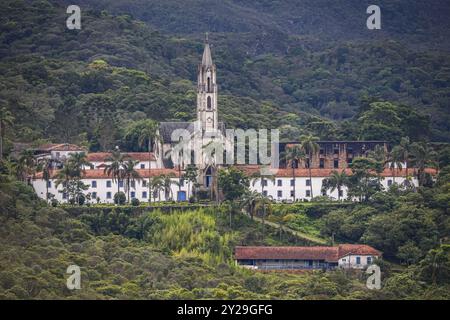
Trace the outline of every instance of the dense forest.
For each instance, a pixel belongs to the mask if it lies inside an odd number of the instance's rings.
[[[327,237],[335,231],[337,240],[346,242],[363,241],[383,250],[386,258],[377,262],[382,267],[382,290],[368,290],[365,285],[367,274],[342,270],[330,272],[318,271],[297,274],[281,273],[260,273],[235,267],[233,260],[234,245],[309,245],[309,241],[294,236],[282,228],[275,228],[253,221],[247,216],[234,211],[230,204],[202,209],[166,212],[156,210],[136,215],[133,207],[111,207],[107,210],[101,207],[53,207],[38,198],[31,187],[17,180],[10,174],[8,166],[2,163],[0,180],[0,299],[54,299],[59,298],[82,299],[325,299],[450,299],[450,245],[440,243],[449,233],[448,203],[449,197],[448,170],[443,171],[434,189],[424,188],[417,192],[380,192],[367,203],[347,205],[320,203],[289,205],[275,205],[267,211],[267,221],[283,221],[284,226]],[[66,268],[73,264],[80,265],[82,274],[82,290],[69,291],[66,287]]]
[[[82,30],[67,30],[65,8],[60,1],[1,1],[0,36],[0,100],[2,107],[11,112],[15,118],[10,129],[5,129],[6,151],[14,141],[38,142],[45,140],[85,144],[92,150],[108,150],[117,144],[127,149],[137,148],[124,142],[124,131],[136,121],[145,117],[160,121],[193,119],[195,115],[195,90],[196,72],[203,46],[203,34],[189,22],[197,18],[196,6],[185,1],[187,20],[171,21],[164,28],[161,18],[171,17],[170,4],[139,1],[128,7],[123,0],[107,4],[86,1],[82,8]],[[211,26],[222,25],[222,15],[211,23],[210,41],[213,46],[213,56],[218,68],[220,117],[228,127],[255,128],[281,128],[283,139],[297,140],[301,133],[313,133],[323,139],[384,139],[396,144],[395,137],[408,136],[419,139],[443,142],[450,142],[448,110],[450,79],[450,58],[444,47],[417,48],[414,36],[421,33],[407,30],[403,35],[387,27],[382,36],[363,38],[359,35],[337,41],[324,29],[322,38],[317,32],[307,34],[275,31],[267,27],[258,32],[251,19],[243,20],[255,28],[232,28],[225,24],[216,30]],[[382,114],[378,118],[383,130],[366,130],[363,116],[371,102],[383,101],[392,105],[394,114]],[[436,27],[426,27],[432,22],[422,15],[415,20],[413,30],[420,29],[425,35],[440,37]],[[260,10],[271,11],[269,3],[259,2]],[[135,20],[131,14],[136,11],[141,12],[143,21]],[[398,132],[398,121],[402,122],[403,132]],[[252,15],[239,7],[233,10]],[[441,34],[448,27],[442,21]],[[319,25],[326,18],[319,16]],[[394,132],[384,133],[386,127]],[[182,27],[185,33],[177,33]]]
[[[0,2],[0,127],[4,156],[0,163],[0,299],[113,298],[152,299],[450,299],[450,223],[448,211],[450,204],[450,106],[449,3],[445,1],[381,1],[383,29],[375,32],[365,29],[367,1],[288,0],[284,1],[204,0],[79,1],[82,11],[82,30],[67,30],[66,25],[68,0],[5,0]],[[195,118],[197,65],[200,59],[207,30],[218,71],[220,120],[233,128],[280,128],[283,140],[298,140],[303,135],[325,140],[385,140],[422,169],[419,188],[407,188],[394,184],[388,191],[360,181],[381,180],[368,172],[381,166],[375,154],[356,163],[352,191],[362,202],[332,202],[321,196],[312,201],[290,204],[268,204],[267,211],[248,196],[248,184],[235,186],[228,172],[221,173],[227,201],[204,208],[164,211],[169,202],[144,211],[148,204],[104,206],[49,203],[39,199],[27,182],[27,175],[38,169],[29,154],[16,161],[9,156],[15,142],[66,142],[84,145],[91,151],[106,151],[118,146],[125,151],[147,151],[129,136],[147,121],[189,121]],[[358,272],[258,273],[235,267],[233,259],[234,245],[308,245],[317,244],[366,243],[382,251],[382,290],[368,290],[365,285],[366,275]],[[76,263],[82,268],[82,290],[70,291],[66,288],[66,267]],[[437,171],[435,181],[423,171],[432,162]],[[79,181],[80,172],[70,178]],[[242,173],[233,173],[243,181]]]

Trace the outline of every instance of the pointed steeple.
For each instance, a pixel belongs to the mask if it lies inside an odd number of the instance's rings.
[[[202,66],[209,67],[213,65],[211,54],[210,45],[209,47],[208,33],[206,33],[205,40],[205,45],[202,60]]]

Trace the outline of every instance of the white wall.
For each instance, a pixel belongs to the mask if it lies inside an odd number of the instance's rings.
[[[96,192],[98,197],[100,197],[102,203],[114,203],[114,194],[117,193],[117,182],[115,182],[111,179],[103,179],[83,179],[82,182],[90,187],[83,193],[86,194],[91,193],[91,203],[96,203],[96,200],[92,197],[92,193]],[[144,187],[141,181],[135,181],[135,188],[130,188],[130,197],[132,192],[135,192],[135,198],[139,199],[142,203],[148,201],[148,187]],[[43,180],[37,179],[32,181],[33,186],[38,196],[45,200],[46,197],[46,182]],[[52,193],[59,202],[66,202],[68,199],[63,199],[63,195],[59,191],[64,188],[60,184],[56,190],[55,185],[55,180],[51,180],[51,186],[48,193]],[[172,185],[171,188],[173,195],[173,200],[177,200],[177,193],[180,188],[176,185]],[[181,191],[185,191],[187,196],[188,185],[186,181],[181,188]],[[164,192],[160,191],[161,201],[170,200],[165,198]],[[97,181],[97,188],[92,187],[92,181]],[[107,192],[111,192],[111,199],[107,199]],[[147,192],[147,198],[143,198],[143,191]],[[111,187],[107,187],[107,181],[111,181]],[[158,201],[158,196],[155,200],[152,194],[152,201]],[[171,180],[178,182],[178,178],[174,178]],[[120,191],[125,192],[125,188],[120,188]],[[124,185],[125,187],[125,180]]]
[[[368,263],[367,258],[371,258],[371,262],[370,264],[374,262],[374,261],[377,257],[376,256],[366,255],[346,255],[348,256],[341,257],[338,261],[338,266],[342,268],[348,268],[363,269],[367,267]],[[361,258],[360,259],[360,264],[357,264],[357,257]]]
[[[271,197],[275,200],[292,200],[291,193],[293,189],[290,183],[293,177],[278,177],[273,181],[267,179],[267,186],[265,186],[263,190],[267,192],[267,196]],[[311,196],[306,196],[311,187],[306,185],[306,181],[310,179],[307,177],[296,177],[295,180],[295,197],[299,200],[304,199],[311,200]],[[321,187],[322,189],[322,182],[325,177],[312,177],[313,197],[322,196]],[[250,189],[261,193],[261,179],[257,179],[250,182]],[[380,181],[386,191],[389,187],[389,179],[393,184],[393,177],[386,177]],[[328,190],[327,195],[335,199],[338,199],[338,190],[333,190],[335,191]],[[347,199],[347,188],[343,186],[341,199]],[[405,181],[405,177],[395,177],[395,183],[400,184]],[[418,185],[417,178],[413,178],[412,181],[416,187]],[[282,186],[278,186],[278,180],[282,180]],[[282,191],[282,196],[278,198],[278,191]]]
[[[158,168],[158,163],[155,161],[139,161],[134,167],[134,169],[149,169],[149,165],[151,164],[151,168],[153,169]],[[111,163],[112,162],[98,161],[91,161],[94,167],[94,169],[98,169],[98,166],[103,165],[110,165]],[[86,170],[90,170],[91,168],[88,166],[84,166],[85,171]],[[141,164],[145,165],[144,166],[144,168],[141,168]]]

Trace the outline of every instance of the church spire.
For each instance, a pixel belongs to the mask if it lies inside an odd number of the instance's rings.
[[[208,34],[205,35],[205,45],[202,59],[198,69],[198,80],[197,103],[197,109],[198,119],[204,130],[217,130],[218,126],[217,92],[216,75],[216,68],[212,61],[211,52],[209,44]]]
[[[213,64],[212,60],[210,47],[209,44],[208,33],[206,33],[205,38],[205,45],[202,60],[202,66],[209,67],[211,67]]]

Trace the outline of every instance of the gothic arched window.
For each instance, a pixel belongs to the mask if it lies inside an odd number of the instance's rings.
[[[207,79],[207,91],[210,92],[211,92],[211,81],[209,76]]]
[[[210,95],[207,99],[207,109],[210,110],[212,106],[211,98]]]

